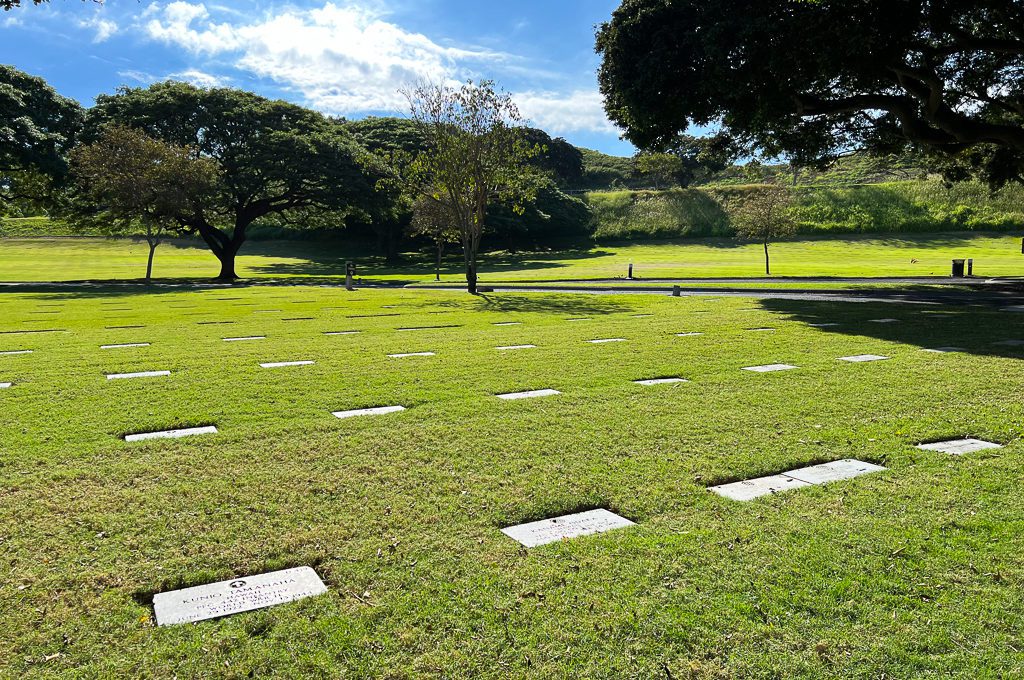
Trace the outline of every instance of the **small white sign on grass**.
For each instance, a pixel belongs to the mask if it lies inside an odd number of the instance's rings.
[[[597,509],[508,527],[500,530],[506,535],[526,547],[535,547],[567,539],[633,526],[635,523],[605,509]]]
[[[983,450],[996,449],[1003,448],[1000,444],[972,438],[959,439],[921,444],[917,445],[918,449],[941,452],[954,455],[961,455]]]
[[[299,567],[156,594],[153,601],[157,625],[162,626],[197,622],[272,606],[326,593],[327,587],[311,567]]]

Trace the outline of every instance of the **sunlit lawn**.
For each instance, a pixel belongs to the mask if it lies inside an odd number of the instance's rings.
[[[949,276],[952,258],[974,258],[976,276],[1024,276],[1024,261],[1019,237],[1006,235],[904,235],[887,238],[877,236],[794,240],[771,245],[772,271],[777,276]],[[634,276],[644,279],[664,277],[758,277],[764,275],[763,252],[759,244],[742,244],[730,239],[697,239],[690,241],[599,246],[537,253],[487,253],[482,256],[481,270],[483,282],[626,277],[629,263],[635,264]],[[139,279],[144,275],[147,245],[142,241],[77,238],[32,239],[0,238],[0,281],[32,281],[102,279]],[[406,253],[398,265],[390,265],[363,249],[340,244],[305,241],[247,242],[239,259],[238,273],[245,278],[343,277],[346,260],[356,261],[360,275],[372,280],[433,281],[434,261],[429,253]],[[220,271],[216,260],[199,241],[181,241],[161,245],[156,254],[155,275],[159,278],[208,278]],[[464,278],[459,254],[446,259],[441,279],[454,282]]]
[[[0,351],[33,350],[0,359],[0,439],[0,676],[101,677],[835,677],[1016,677],[1024,673],[1022,587],[1024,348],[991,343],[1024,336],[1024,316],[976,309],[905,306],[695,298],[496,295],[479,300],[460,293],[263,287],[159,294],[94,290],[0,294]],[[194,625],[155,628],[150,603],[155,592],[296,565],[312,565],[331,589],[327,596]],[[886,465],[887,472],[741,504],[709,494],[707,486],[850,457]],[[637,522],[632,528],[526,550],[499,532],[505,525],[603,506]],[[966,435],[1006,444],[1006,448],[956,457],[915,449],[917,442]],[[124,433],[215,423],[220,434],[173,441],[126,444]],[[330,411],[397,404],[407,412],[337,421]],[[556,388],[560,396],[504,403],[496,392]],[[107,381],[104,373],[171,369],[171,377]],[[689,383],[641,388],[633,379],[683,376]],[[799,370],[754,375],[741,367],[780,362]],[[888,355],[889,361],[851,365],[836,358],[865,353]],[[261,370],[260,361],[314,360],[313,366]],[[388,353],[433,350],[434,357],[390,359]],[[100,344],[150,342],[149,347],[100,350]],[[967,352],[935,355],[922,348],[953,345]],[[498,352],[495,346],[535,344],[537,349]],[[595,346],[584,341],[612,336],[628,341]],[[227,343],[221,338],[253,335],[267,340]],[[417,332],[397,328],[456,325]]]

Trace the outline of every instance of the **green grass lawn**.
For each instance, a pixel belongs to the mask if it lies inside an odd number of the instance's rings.
[[[974,258],[977,276],[1024,276],[1024,257],[1018,236],[955,234],[904,235],[818,238],[782,242],[771,246],[772,272],[778,276],[947,276],[952,258]],[[482,282],[625,277],[629,263],[635,264],[635,276],[646,279],[666,277],[758,277],[764,274],[763,253],[760,244],[742,244],[730,239],[696,239],[670,243],[629,244],[537,253],[488,253],[481,258]],[[144,275],[147,247],[144,241],[85,238],[0,238],[0,281],[37,281],[97,279],[138,279]],[[294,241],[271,241],[246,243],[239,260],[238,273],[245,278],[343,278],[345,260],[356,260],[360,275],[372,280],[431,281],[435,277],[431,255],[408,253],[401,265],[388,265],[376,256],[336,244]],[[215,276],[220,271],[215,257],[195,241],[162,244],[156,254],[155,275],[159,278],[202,278]],[[464,280],[460,255],[447,258],[442,278],[448,281]]]
[[[0,439],[0,677],[542,677],[546,678],[1019,677],[1024,671],[1022,586],[1024,349],[991,343],[1024,336],[1024,316],[970,308],[646,296],[468,295],[441,291],[357,291],[304,287],[267,287],[163,293],[93,290],[0,294],[0,351],[34,350],[0,358]],[[331,589],[325,596],[194,625],[155,628],[151,608],[153,593],[298,565],[312,565]],[[707,486],[850,457],[885,465],[886,472],[739,504],[713,495]],[[499,532],[503,526],[603,506],[638,523],[635,527],[526,550]],[[1002,442],[1006,448],[958,457],[917,450],[917,442],[966,435]],[[183,440],[125,443],[124,433],[211,424],[220,433]],[[403,413],[338,421],[330,411],[395,404],[409,407]],[[504,403],[496,392],[557,388],[560,396]],[[171,369],[171,377],[107,381],[104,373]],[[865,352],[891,356],[889,361],[851,365],[836,358]],[[689,383],[643,388],[631,380],[680,375]],[[741,367],[782,362],[799,370],[754,375]],[[261,370],[260,361],[314,360],[313,366]],[[100,350],[100,344],[150,342],[150,347]],[[388,353],[434,351],[434,357],[390,359]],[[923,347],[964,346],[966,353],[932,354]],[[225,343],[223,337],[266,335],[263,341]],[[592,346],[586,339],[624,337],[628,342]],[[535,344],[537,349],[499,352],[496,345]],[[402,332],[412,326],[457,326]]]

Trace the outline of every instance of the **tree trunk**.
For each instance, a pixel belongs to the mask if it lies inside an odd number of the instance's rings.
[[[474,257],[467,260],[466,269],[467,290],[470,294],[477,295],[477,266]]]
[[[766,275],[769,276],[771,275],[770,267],[769,250],[769,244],[767,240],[764,240],[765,267]]]
[[[149,240],[149,250],[146,273],[145,279],[146,283],[150,283],[152,278],[152,271],[155,252],[156,249],[159,244]]]

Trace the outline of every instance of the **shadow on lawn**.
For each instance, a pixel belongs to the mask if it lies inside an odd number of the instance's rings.
[[[584,315],[601,315],[625,312],[633,310],[627,300],[623,300],[616,296],[572,295],[541,295],[527,294],[517,295],[495,294],[481,294],[476,296],[468,296],[464,299],[449,299],[425,301],[420,306],[445,308],[454,311],[481,312],[540,313],[577,316]]]
[[[308,276],[343,277],[347,259],[355,262],[359,276],[368,278],[405,275],[418,277],[432,275],[436,272],[432,255],[417,255],[415,260],[388,262],[383,256],[373,255],[352,256],[345,257],[329,253],[319,254],[303,252],[303,262],[276,263],[264,265],[247,264],[246,268],[255,274],[277,276]],[[569,249],[549,252],[529,252],[511,253],[505,252],[481,253],[479,260],[479,269],[482,276],[497,274],[510,271],[566,268],[570,265],[561,260],[577,260],[597,258],[609,255],[607,251],[584,249]],[[442,261],[441,274],[449,276],[464,274],[465,269],[461,255],[451,255]]]
[[[786,315],[792,320],[809,324],[836,323],[840,325],[818,328],[824,332],[866,337],[930,349],[956,347],[969,354],[1024,359],[1024,342],[1019,345],[998,344],[1007,341],[1024,341],[1024,313],[1000,312],[996,307],[968,305],[933,305],[796,300],[791,299],[763,299],[758,302],[765,310]],[[878,323],[876,319],[898,319],[890,323]]]

